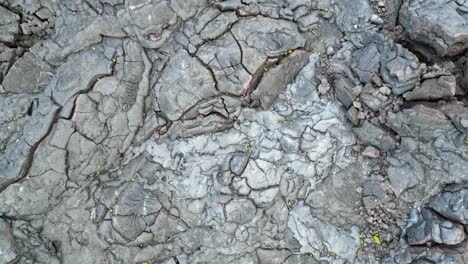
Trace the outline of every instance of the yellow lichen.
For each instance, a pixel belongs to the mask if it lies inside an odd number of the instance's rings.
[[[375,231],[373,236],[372,238],[375,243],[379,245],[381,245],[380,236],[379,238],[379,233],[376,231]]]

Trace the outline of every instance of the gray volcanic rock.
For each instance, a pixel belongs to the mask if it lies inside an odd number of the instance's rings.
[[[35,0],[22,1],[0,0],[0,263],[144,263],[250,263],[466,263],[468,156],[468,111],[466,105],[466,60],[463,56],[467,1],[357,0],[344,1],[270,0],[187,1],[177,0],[107,0],[65,1]],[[432,64],[424,52],[435,48],[441,57]],[[401,24],[395,24],[402,1]]]
[[[389,113],[387,125],[399,134],[400,136],[417,137],[427,141],[438,137],[454,130],[454,127],[448,118],[440,111],[422,105],[418,105],[412,108],[405,109],[395,114]]]
[[[440,214],[447,218],[466,226],[468,225],[468,192],[465,188],[457,191],[451,192],[444,192],[438,195],[432,200],[430,204],[431,208],[438,212]]]
[[[384,151],[391,150],[396,147],[396,141],[393,135],[389,132],[382,128],[371,123],[367,121],[360,126],[354,129],[357,137],[366,144],[374,146]]]
[[[252,94],[251,98],[254,100],[258,99],[260,101],[260,105],[265,109],[268,109],[274,102],[280,92],[285,89],[288,84],[292,82],[299,72],[308,62],[308,56],[306,52],[294,52],[288,57],[281,61],[278,66],[274,67],[270,69],[264,74],[262,79]]]
[[[6,75],[2,84],[5,92],[18,93],[37,93],[43,91],[50,81],[51,80],[52,70],[50,66],[39,58],[29,52],[21,58],[15,62],[9,70],[8,74]]]
[[[415,46],[424,53],[425,51],[424,45],[428,46],[434,49],[438,56],[455,55],[464,51],[468,46],[468,27],[466,26],[468,22],[467,13],[468,15],[468,5],[463,1],[432,0],[428,1],[405,1],[400,11],[399,21],[404,27],[410,40],[415,42]]]
[[[418,222],[412,226],[407,230],[408,242],[411,245],[423,245],[427,243],[432,242],[448,245],[455,245],[461,243],[466,237],[463,226],[459,224],[445,220],[439,217],[428,209],[423,209],[418,216]]]
[[[391,85],[393,93],[400,95],[414,88],[423,69],[417,57],[399,44],[389,42],[389,44],[384,47],[384,51],[381,61],[381,68],[380,72],[383,80]]]
[[[405,93],[404,96],[405,99],[410,101],[415,100],[434,100],[438,99],[449,98],[455,96],[456,86],[456,78],[453,76],[442,76],[436,79],[429,79],[422,82],[421,87],[415,90]]]
[[[200,61],[181,50],[181,52],[172,58],[167,70],[163,74],[160,81],[154,89],[154,94],[157,99],[156,108],[165,113],[170,120],[175,120],[181,117],[184,112],[201,100],[211,98],[218,94],[216,89],[215,82],[209,71]]]
[[[19,25],[20,16],[17,14],[13,12],[2,6],[0,6],[0,29],[1,27],[0,36],[0,41],[3,42],[7,42],[12,43],[15,39],[16,35],[20,32]]]
[[[13,261],[17,256],[15,252],[14,251],[13,243],[14,243],[13,237],[11,233],[11,228],[8,222],[7,222],[2,219],[0,219],[0,259],[3,263],[7,263]]]

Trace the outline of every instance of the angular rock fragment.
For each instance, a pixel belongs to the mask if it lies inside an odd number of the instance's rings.
[[[449,119],[440,111],[422,105],[418,105],[408,109],[403,109],[401,112],[388,114],[387,125],[401,136],[404,136],[420,138],[427,141],[436,138],[449,132],[455,129]]]
[[[421,213],[418,216],[418,222],[416,223],[407,230],[407,240],[410,245],[424,245],[431,242],[447,245],[456,245],[462,242],[466,237],[463,226],[459,224],[443,219],[427,209],[422,209]]]
[[[446,218],[464,225],[468,227],[468,190],[464,188],[456,191],[451,191],[443,192],[438,195],[434,197],[430,204],[431,208]]]
[[[0,42],[6,42],[10,43],[14,42],[15,38],[15,37],[19,32],[19,24],[20,16],[17,14],[7,9],[2,6],[0,6]]]
[[[263,109],[268,109],[273,104],[280,92],[284,90],[288,84],[292,82],[299,72],[308,62],[308,54],[305,52],[295,52],[289,56],[281,61],[278,66],[272,68],[267,71],[256,88],[253,92],[251,96],[251,100],[259,100],[261,105]]]
[[[360,94],[361,101],[368,107],[373,111],[376,112],[383,108],[392,102],[390,100],[386,101],[383,100],[376,96],[374,96],[368,93],[363,92],[363,93]]]
[[[415,55],[400,45],[395,43],[390,42],[384,47],[384,51],[382,55],[380,73],[385,82],[390,84],[394,93],[400,95],[414,88],[422,72],[423,68],[418,59]]]
[[[374,74],[378,72],[380,64],[381,54],[378,49],[377,45],[371,44],[361,50],[359,55],[358,53],[355,60],[353,63],[352,68],[357,74],[361,82],[366,83],[370,81],[373,78]]]
[[[414,187],[418,184],[423,181],[424,177],[425,177],[423,168],[419,161],[410,154],[405,152],[401,152],[394,155],[389,159],[390,165],[387,172],[390,183],[394,192],[396,196],[399,196],[406,191]]]
[[[448,104],[442,104],[437,106],[436,108],[447,116],[459,131],[463,133],[468,130],[468,107],[465,107],[463,104],[459,103],[452,103]]]
[[[468,8],[466,4],[458,5],[455,1],[437,0],[429,0],[427,1],[405,1],[400,11],[399,21],[404,27],[411,41],[413,41],[416,49],[429,57],[434,56],[426,46],[432,47],[439,56],[454,55],[462,52],[468,48],[468,33],[467,20]]]
[[[442,76],[436,79],[430,79],[423,81],[419,88],[406,93],[403,95],[405,99],[409,101],[420,100],[434,100],[448,98],[455,96],[456,86],[456,78],[453,76]]]
[[[380,151],[377,149],[371,146],[367,146],[361,153],[361,155],[371,158],[378,158],[380,155]]]
[[[351,106],[355,96],[354,96],[352,92],[352,88],[354,87],[353,83],[348,79],[347,78],[342,76],[343,75],[335,75],[334,82],[335,91],[337,99],[347,108]]]
[[[383,151],[393,150],[396,146],[396,140],[391,133],[376,125],[375,125],[368,121],[362,123],[360,127],[355,128],[354,131],[359,139],[365,144],[372,145],[378,148]]]

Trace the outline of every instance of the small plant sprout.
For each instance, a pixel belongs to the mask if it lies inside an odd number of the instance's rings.
[[[135,182],[136,180],[136,178],[134,177],[130,179],[132,180],[130,181]]]
[[[309,52],[311,53],[312,53],[312,54],[316,52],[315,49],[313,49]]]
[[[464,140],[464,144],[468,144],[468,138],[467,136]]]
[[[267,72],[268,70],[267,66],[266,68],[265,66],[263,69],[264,72]]]
[[[141,264],[149,264],[149,262],[146,262],[146,261]]]
[[[112,62],[115,63],[117,62],[117,59],[116,58],[112,58]]]
[[[29,180],[30,178],[30,176],[26,176],[26,180]]]
[[[317,55],[320,56],[321,54],[321,52],[318,52]]]
[[[138,245],[140,246],[138,247],[143,248],[144,246],[144,244],[142,243]]]
[[[95,51],[97,49],[94,47],[92,47],[92,50]]]
[[[313,253],[309,253],[307,254],[311,257],[315,257]]]
[[[291,54],[293,52],[290,48],[287,52],[287,54]]]
[[[216,229],[216,225],[215,224],[212,224],[209,226],[211,230],[212,228],[213,230]]]
[[[327,12],[330,10],[328,8],[324,8],[324,11]]]
[[[378,231],[375,231],[373,236],[372,238],[375,243],[379,245],[381,245],[381,243]]]
[[[334,252],[332,251],[331,251],[327,254],[330,254],[328,255],[334,257],[338,255]]]
[[[99,81],[102,79],[99,77],[97,77],[96,80]]]
[[[95,174],[97,175],[95,176],[100,176],[101,175],[101,171],[99,170],[97,170]]]
[[[111,214],[113,213],[113,209],[111,207],[109,210],[110,215]]]

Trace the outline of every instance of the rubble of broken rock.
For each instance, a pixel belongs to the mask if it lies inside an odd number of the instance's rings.
[[[0,263],[391,263],[468,263],[468,35],[468,0],[287,0],[141,0],[35,1],[0,0]]]

